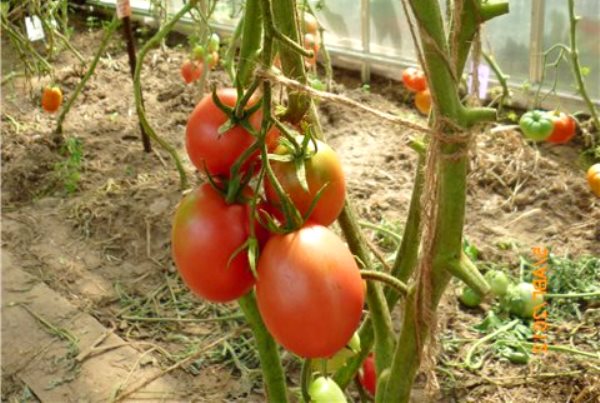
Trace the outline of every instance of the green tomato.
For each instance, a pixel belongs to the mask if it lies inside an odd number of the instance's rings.
[[[355,332],[350,340],[345,347],[340,350],[328,359],[326,364],[327,374],[335,373],[337,370],[345,365],[347,361],[360,351],[360,339],[357,332]],[[323,368],[321,360],[312,360],[311,365],[313,372],[322,372],[322,368]]]
[[[460,302],[466,306],[469,307],[473,308],[479,306],[482,300],[480,296],[474,290],[469,287],[464,287],[461,294],[459,298]]]
[[[212,33],[208,41],[208,51],[210,52],[214,52],[218,50],[219,48],[220,43],[220,39],[218,35],[216,33]]]
[[[326,89],[326,87],[324,83],[317,78],[313,78],[315,79],[309,79],[310,86],[314,89],[320,91],[325,91]]]
[[[505,295],[508,289],[510,282],[508,276],[504,273],[500,271],[496,270],[491,270],[486,273],[484,277],[489,284],[491,288],[493,294],[497,296],[501,296]]]
[[[311,403],[347,403],[347,400],[343,392],[333,379],[324,377],[318,377],[309,385],[308,392],[311,399]]]
[[[543,295],[539,294],[534,295],[535,287],[530,283],[522,282],[515,286],[509,287],[507,294],[509,311],[513,314],[525,319],[529,319],[533,317],[536,305],[537,306],[544,303]]]
[[[542,141],[549,137],[553,131],[554,127],[554,124],[551,118],[549,118],[547,114],[542,111],[534,110],[526,113],[519,119],[519,125],[525,136],[530,139],[536,141]]]
[[[206,52],[205,48],[202,46],[198,45],[194,47],[192,51],[192,55],[194,60],[200,61],[204,59]]]

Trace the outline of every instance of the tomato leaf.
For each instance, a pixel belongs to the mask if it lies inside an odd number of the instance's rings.
[[[233,252],[228,261],[227,264],[226,268],[228,269],[231,265],[232,261],[237,257],[237,255],[246,249],[249,248],[249,240],[251,239],[248,239]]]
[[[321,187],[312,201],[311,204],[304,217],[305,222],[312,213],[315,207],[327,186],[328,186],[329,182],[328,182]]]
[[[296,176],[303,190],[308,193],[309,191],[308,182],[307,184],[306,170],[305,163],[303,159],[297,159],[299,158],[295,159],[294,160]]]
[[[256,278],[258,277],[256,269],[256,264],[258,256],[259,251],[258,246],[258,241],[253,237],[252,237],[247,240],[248,246],[248,260],[250,268],[254,277]]]
[[[292,155],[288,154],[281,155],[279,154],[268,154],[268,159],[273,161],[284,162],[290,162],[295,159],[294,158]]]

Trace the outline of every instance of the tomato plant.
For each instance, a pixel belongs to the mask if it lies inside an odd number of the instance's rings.
[[[234,125],[223,133],[219,133],[219,129],[228,121],[227,115],[214,103],[211,95],[206,95],[197,105],[189,117],[186,129],[186,150],[192,162],[197,169],[203,172],[207,170],[211,175],[227,175],[233,164],[254,141],[255,137],[239,124]],[[237,100],[237,94],[234,88],[217,89],[217,96],[224,105],[233,107]],[[258,129],[263,114],[257,111],[249,120],[253,127]],[[253,158],[249,159],[243,167],[247,168],[255,161],[257,153]],[[254,98],[249,101],[249,107],[256,103],[258,99]]]
[[[321,376],[315,379],[310,385],[308,389],[308,392],[312,403],[346,403],[347,400],[343,392],[333,379]]]
[[[414,68],[408,68],[403,71],[402,76],[402,80],[405,86],[409,91],[418,93],[423,91],[427,89],[427,81],[424,72],[418,69]]]
[[[234,256],[234,252],[245,243],[250,234],[248,205],[242,204],[226,204],[224,198],[208,184],[204,184],[184,198],[178,207],[174,217],[172,231],[172,253],[177,268],[187,286],[198,296],[213,302],[227,302],[237,299],[249,291],[254,283],[254,278],[249,267],[247,254],[245,250]]]
[[[308,224],[298,230],[285,235],[272,235],[262,252],[258,264],[256,290],[258,307],[268,330],[281,345],[299,356],[311,358],[328,358],[344,347],[350,340],[360,321],[364,299],[363,281],[353,256],[344,243],[330,230],[317,224]]]
[[[62,103],[63,96],[60,87],[56,86],[46,86],[43,90],[42,94],[41,103],[43,109],[47,112],[54,112],[58,110]]]
[[[600,163],[592,165],[587,172],[587,179],[589,186],[592,191],[596,196],[600,197]]]
[[[547,139],[552,133],[554,126],[551,118],[550,118],[542,111],[534,110],[523,114],[519,121],[519,125],[525,136],[530,139],[536,141],[542,141]]]
[[[422,114],[427,115],[429,114],[431,107],[431,95],[429,89],[424,90],[419,92],[415,95],[415,106]]]
[[[186,84],[189,84],[197,80],[201,77],[203,70],[202,64],[196,62],[191,60],[185,60],[181,67],[181,75]]]
[[[568,142],[575,136],[576,128],[576,124],[575,119],[571,116],[561,112],[555,111],[557,112],[551,112],[546,115],[550,118],[553,123],[553,130],[550,135],[546,140],[551,143],[558,144],[564,144]]]
[[[315,222],[326,226],[332,224],[340,213],[344,205],[345,197],[345,179],[340,160],[334,150],[326,144],[316,140],[316,151],[309,141],[309,153],[314,153],[307,159],[301,156],[299,163],[304,165],[308,190],[306,192],[298,178],[297,165],[295,161],[284,162],[280,161],[271,161],[271,167],[284,190],[289,196],[296,207],[303,216],[307,214],[317,195],[323,189],[317,202],[309,218]],[[265,192],[268,201],[275,206],[280,206],[279,198],[270,180],[265,180]],[[287,145],[281,144],[274,150],[275,154],[292,156],[293,151]]]
[[[359,373],[359,380],[361,384],[370,394],[374,396],[376,392],[376,386],[377,380],[376,375],[375,362],[373,353],[370,353],[364,361],[362,365],[361,371]]]

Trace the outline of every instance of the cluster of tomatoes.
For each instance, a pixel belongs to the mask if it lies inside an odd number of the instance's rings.
[[[54,85],[50,85],[43,88],[41,99],[41,105],[43,109],[47,112],[52,113],[57,111],[60,107],[63,99],[63,95],[60,87]]]
[[[536,141],[546,141],[555,144],[564,144],[568,142],[575,136],[576,130],[576,121],[572,116],[558,111],[553,111],[549,112],[537,110],[533,110],[523,114],[519,121],[519,125],[524,135],[529,139]]]
[[[265,163],[256,138],[263,118],[258,97],[251,97],[239,119],[232,111],[238,100],[236,89],[219,89],[201,100],[190,115],[186,129],[186,149],[191,161],[199,171],[206,173],[211,180],[186,196],[176,210],[172,232],[172,251],[175,263],[185,283],[198,296],[213,302],[230,302],[243,296],[254,288],[258,307],[266,327],[279,344],[299,356],[309,358],[329,358],[346,346],[359,324],[364,303],[365,285],[354,257],[345,244],[328,226],[336,220],[345,203],[345,180],[340,160],[334,150],[323,142],[291,130],[284,137],[275,126],[267,131],[264,141],[269,154],[270,173],[253,181],[262,180],[262,196],[246,185]],[[240,190],[232,195],[232,183],[239,185]],[[253,259],[258,255],[258,259],[254,268]]]
[[[425,115],[429,114],[431,107],[431,95],[428,86],[426,77],[423,71],[415,68],[406,68],[402,74],[402,81],[406,88],[411,92],[415,93],[415,97],[414,99],[415,105],[418,111]]]
[[[214,32],[209,38],[208,43],[206,47],[199,45],[194,46],[190,58],[184,61],[180,69],[181,75],[186,84],[189,84],[198,80],[202,75],[205,63],[211,70],[218,64],[219,58],[218,50],[220,45],[220,37]]]

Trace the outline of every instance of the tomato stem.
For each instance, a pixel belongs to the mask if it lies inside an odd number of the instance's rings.
[[[312,360],[310,358],[306,358],[303,363],[301,373],[301,391],[302,397],[305,403],[309,403],[311,400],[310,394],[308,392],[308,387],[311,380],[311,364]]]
[[[392,288],[402,295],[406,295],[408,292],[408,286],[404,283],[396,278],[386,273],[372,270],[360,270],[361,277],[364,279],[378,281]]]

